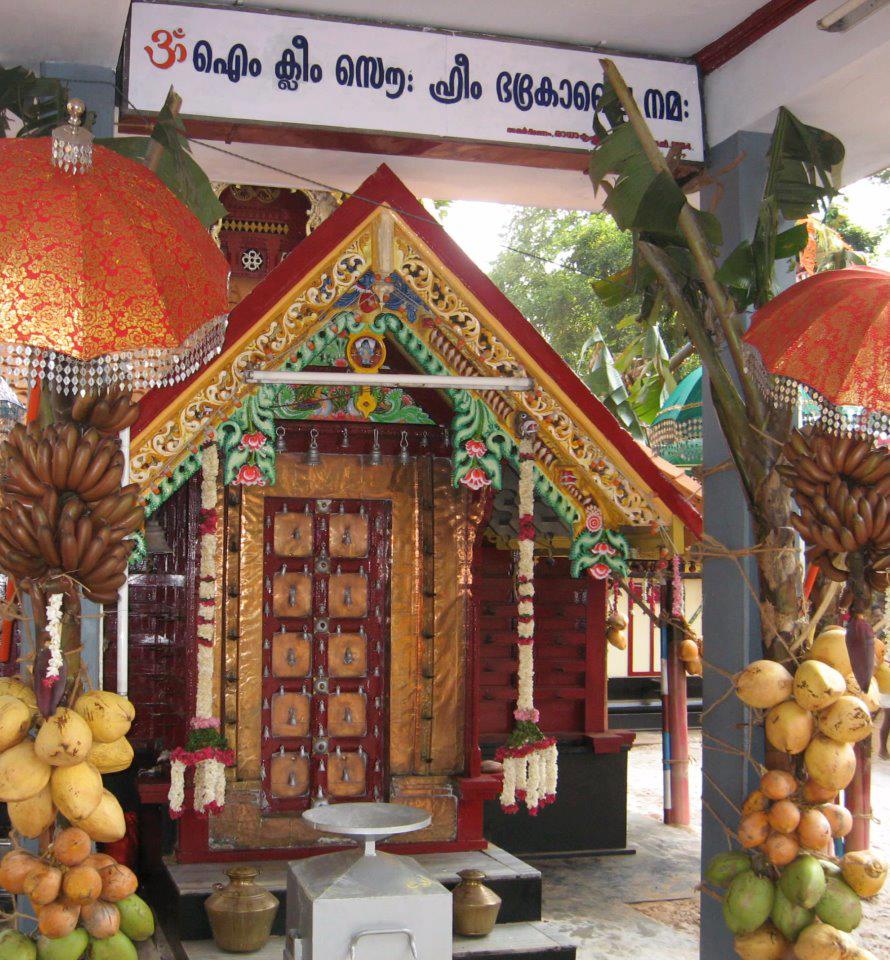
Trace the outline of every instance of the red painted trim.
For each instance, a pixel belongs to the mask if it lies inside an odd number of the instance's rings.
[[[433,139],[389,134],[307,128],[294,125],[236,122],[190,118],[183,120],[186,134],[193,139],[230,143],[246,143],[380,155],[418,157],[498,164],[555,170],[586,171],[589,164],[589,151],[491,143]],[[121,132],[145,135],[150,133],[153,123],[130,115],[122,117],[119,126]]]
[[[236,850],[204,850],[180,847],[175,856],[178,863],[217,863],[271,860],[297,860],[356,848],[353,846],[325,845],[318,847],[303,847]],[[378,849],[386,853],[411,855],[476,851],[487,849],[488,841],[478,840],[419,843],[379,844]],[[184,819],[179,822],[180,837],[184,829]],[[207,821],[204,820],[204,832],[207,833]]]
[[[395,174],[384,163],[361,185],[356,192],[310,235],[243,300],[230,314],[224,350],[233,344],[281,299],[295,283],[335,249],[338,244],[364,221],[374,206],[387,204],[404,219],[410,228],[434,253],[441,262],[502,326],[505,331],[546,371],[549,377],[593,423],[656,496],[698,537],[702,531],[702,518],[658,468],[643,448],[622,428],[600,400],[593,395],[557,352],[431,216]],[[142,402],[142,415],[136,429],[137,434],[195,379],[191,378],[178,386],[150,392]]]
[[[607,662],[607,645],[605,637],[605,621],[607,605],[606,581],[590,578],[587,587],[586,624],[586,672],[584,718],[584,730],[589,734],[599,734],[608,729]]]
[[[693,58],[704,75],[711,73],[755,43],[764,36],[813,3],[815,0],[770,0],[745,19],[696,53]]]
[[[472,581],[468,601],[469,615],[466,633],[467,652],[466,665],[466,713],[465,736],[466,768],[470,778],[479,777],[481,770],[480,725],[481,695],[481,637],[480,632],[481,600],[480,591],[483,575],[483,531],[490,519],[493,506],[493,492],[489,486],[475,495],[483,503],[479,521],[474,532],[473,554],[471,563]]]

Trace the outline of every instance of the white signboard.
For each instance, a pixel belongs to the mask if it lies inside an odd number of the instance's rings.
[[[137,111],[158,112],[172,84],[184,99],[184,116],[245,122],[392,134],[401,136],[589,151],[594,141],[592,121],[602,89],[601,54],[593,50],[264,12],[134,1],[132,7],[127,70],[127,96]],[[688,161],[704,160],[701,104],[697,67],[690,63],[635,57],[613,56],[663,146],[682,144]]]

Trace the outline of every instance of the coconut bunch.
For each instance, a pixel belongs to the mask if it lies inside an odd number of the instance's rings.
[[[834,841],[850,833],[854,822],[848,810],[835,802],[840,791],[849,785],[856,771],[855,743],[870,736],[877,704],[875,690],[863,693],[853,673],[842,627],[833,627],[821,633],[793,674],[779,662],[757,660],[735,677],[735,691],[744,704],[763,713],[765,733],[770,745],[792,757],[796,773],[777,769],[765,771],[758,787],[744,801],[737,836],[743,850],[719,855],[709,866],[705,876],[712,885],[726,888],[723,917],[735,936],[736,952],[746,960],[786,957],[791,946],[797,960],[864,960],[870,956],[849,936],[862,919],[861,899],[877,895],[887,877],[887,863],[870,851],[850,853],[839,863],[834,857]]]
[[[0,547],[4,550],[3,567],[21,580],[66,575],[84,586],[85,596],[96,602],[113,602],[126,576],[126,562],[133,545],[128,537],[145,522],[136,484],[120,488],[125,459],[115,439],[103,436],[92,426],[83,433],[71,422],[44,428],[15,426],[1,448],[4,480],[1,485],[4,506],[0,509]]]
[[[876,447],[869,441],[814,432],[807,435],[795,430],[783,451],[787,463],[779,466],[778,471],[792,491],[800,513],[791,517],[791,523],[808,545],[807,558],[832,580],[844,583],[848,578],[847,554],[859,551],[863,556],[866,581],[873,590],[884,591],[890,583],[890,449]]]
[[[851,933],[862,920],[862,899],[877,895],[886,878],[888,864],[869,852],[849,853],[839,863],[807,853],[800,854],[781,871],[777,871],[755,852],[731,851],[713,857],[705,872],[706,883],[722,890],[724,920],[734,935],[734,949],[742,960],[823,960],[877,960],[871,952],[857,945]]]
[[[688,632],[679,643],[678,655],[688,676],[703,676],[703,642],[701,638],[693,636],[692,631],[683,619],[682,624],[687,627]]]
[[[605,622],[606,630],[605,635],[608,643],[620,650],[625,650],[627,647],[627,637],[625,633],[627,626],[627,621],[624,616],[615,611],[608,615]]]
[[[125,832],[124,814],[117,799],[103,787],[102,774],[126,770],[132,761],[133,751],[126,737],[134,717],[133,705],[127,699],[107,691],[93,691],[81,695],[72,708],[59,706],[46,720],[39,717],[33,690],[17,679],[5,678],[0,681],[0,802],[7,803],[11,825],[22,837],[37,838],[54,825],[58,813],[86,833],[93,841],[109,843],[121,839]]]
[[[78,958],[92,942],[91,960],[136,960],[134,941],[147,940],[155,931],[154,917],[149,907],[136,893],[138,882],[135,873],[105,853],[92,853],[91,837],[81,828],[69,827],[59,831],[43,855],[37,857],[21,849],[13,849],[0,860],[0,884],[11,893],[27,895],[34,908],[38,926],[39,940],[24,952],[42,960],[62,960],[67,957]]]

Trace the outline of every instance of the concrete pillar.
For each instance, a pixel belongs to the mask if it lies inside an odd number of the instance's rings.
[[[91,131],[98,137],[113,137],[114,110],[115,106],[115,70],[96,66],[64,62],[51,61],[40,64],[40,76],[48,78],[59,79],[68,86],[70,96],[83,100],[87,109],[96,115]]]
[[[710,710],[726,692],[728,679],[707,666],[708,662],[733,675],[761,654],[758,608],[733,559],[707,559],[703,566],[703,627],[705,667],[703,681],[703,751],[702,866],[715,854],[728,849],[727,837],[718,819],[734,830],[738,816],[723,795],[740,807],[745,796],[757,785],[756,771],[742,757],[724,752],[720,742],[745,748],[747,733],[742,703],[732,695]],[[716,210],[723,228],[723,253],[729,253],[741,240],[752,238],[766,175],[766,156],[770,138],[768,134],[740,132],[711,150],[710,165],[716,172],[743,153],[745,159],[721,180],[724,189]],[[752,531],[742,487],[734,467],[706,476],[704,488],[705,532],[732,550],[752,547]],[[722,960],[734,956],[732,937],[724,924],[720,904],[709,896],[702,895],[700,960]],[[712,404],[707,376],[703,393],[703,465],[706,472],[727,461],[729,453]],[[750,558],[740,559],[756,590],[756,566]],[[761,751],[759,732],[755,731],[755,751]],[[706,196],[702,205],[707,207],[712,197]]]

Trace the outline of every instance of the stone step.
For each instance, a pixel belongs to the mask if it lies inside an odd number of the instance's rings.
[[[168,931],[176,931],[181,941],[199,941],[211,938],[210,929],[203,906],[204,901],[213,891],[213,884],[226,881],[225,870],[235,866],[252,865],[260,871],[257,882],[274,893],[280,899],[280,909],[273,928],[275,934],[284,934],[287,860],[228,863],[179,864],[172,860],[165,863],[165,871],[149,887],[150,898],[161,915],[170,918],[165,924]],[[451,890],[459,881],[457,872],[466,869],[480,869],[486,874],[488,886],[503,899],[498,924],[539,921],[541,917],[541,872],[492,843],[483,851],[434,853],[414,855],[414,859],[437,880]]]
[[[474,938],[455,936],[453,940],[453,960],[575,960],[577,946],[552,925],[541,921],[498,924],[489,936],[482,938]],[[181,944],[180,960],[221,960],[228,955],[219,950],[211,939],[186,941]],[[243,955],[249,960],[283,960],[286,939],[282,936],[273,936],[261,951],[251,954]]]

